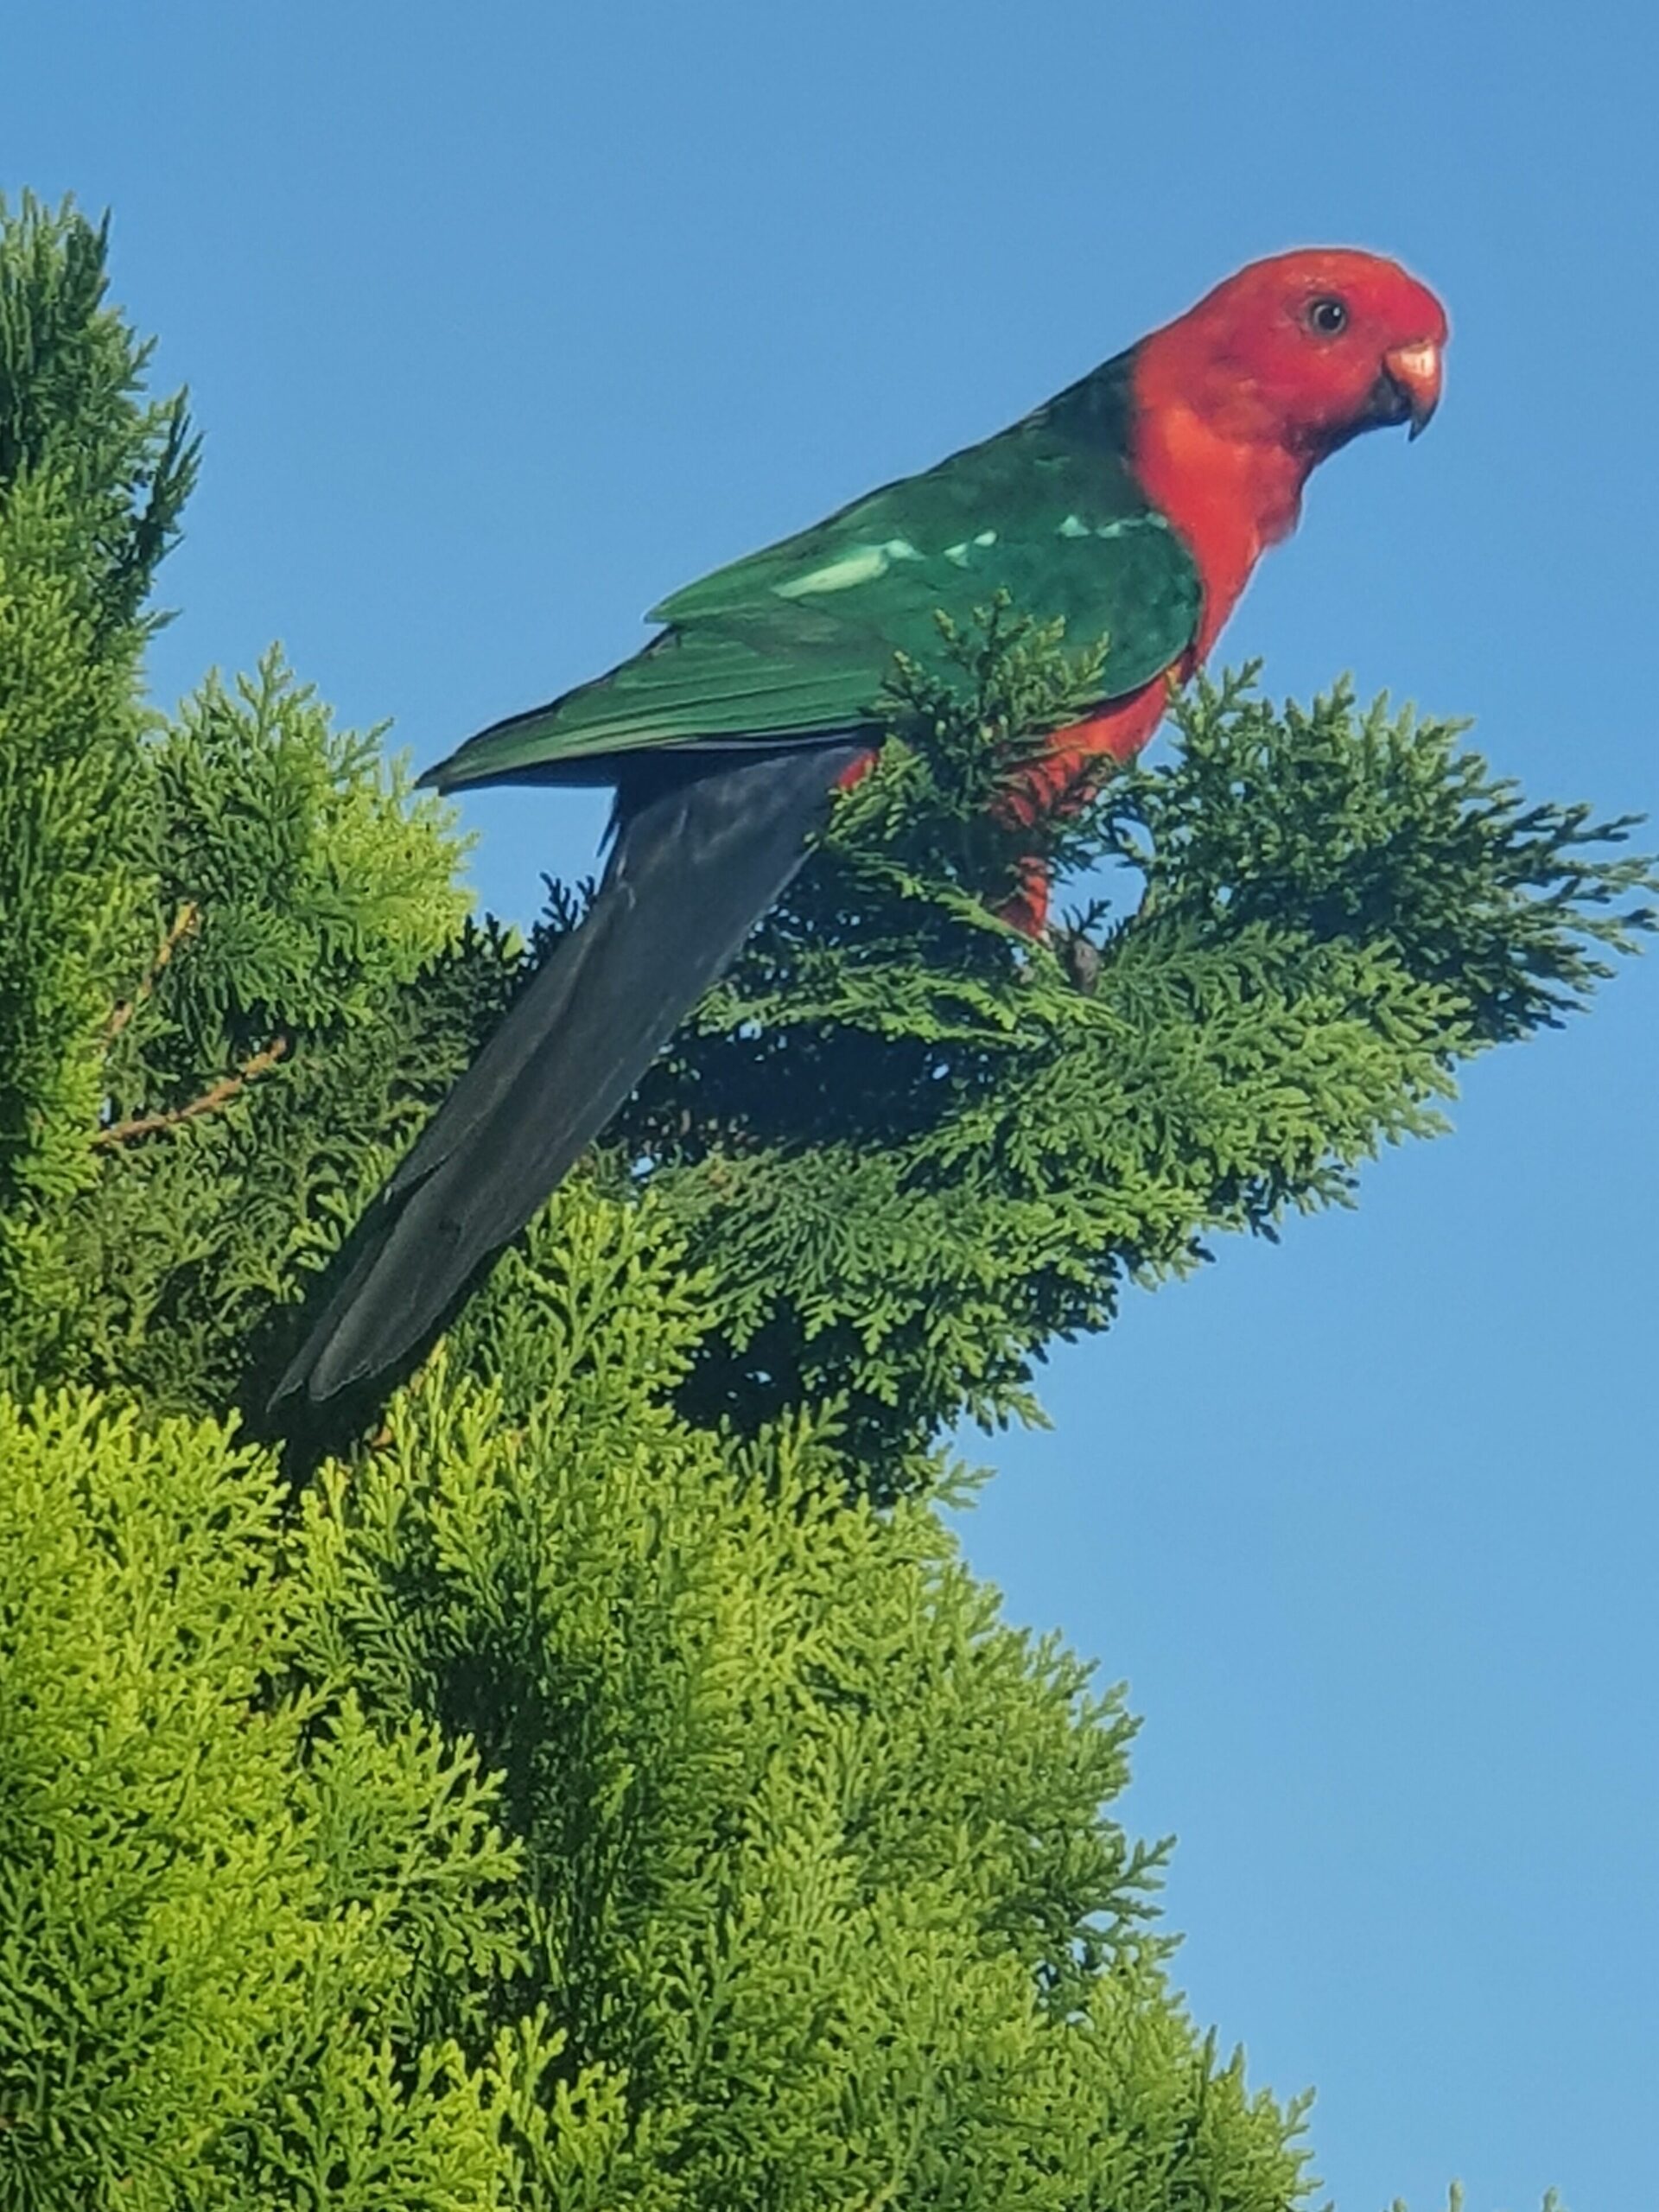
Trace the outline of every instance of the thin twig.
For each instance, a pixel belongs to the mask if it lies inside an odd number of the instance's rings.
[[[241,1091],[248,1084],[276,1065],[289,1051],[289,1039],[280,1035],[273,1043],[248,1059],[236,1073],[220,1080],[207,1092],[181,1107],[165,1112],[135,1117],[99,1131],[92,1141],[96,1147],[118,1144],[172,1128],[214,1110]]]
[[[112,1041],[128,1025],[139,1005],[148,998],[181,941],[194,930],[200,918],[200,908],[195,901],[186,900],[158,946],[149,968],[132,999],[118,1003],[111,1013],[105,1028],[106,1041]]]

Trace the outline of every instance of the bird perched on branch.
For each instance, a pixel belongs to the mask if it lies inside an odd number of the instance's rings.
[[[673,594],[652,612],[662,632],[609,674],[485,729],[422,779],[446,791],[502,782],[614,786],[613,843],[591,910],[525,988],[359,1224],[316,1324],[276,1394],[321,1402],[393,1373],[557,1185],[795,873],[838,785],[856,778],[881,741],[875,705],[897,652],[925,659],[939,610],[961,621],[1001,593],[1033,618],[1063,617],[1072,640],[1109,639],[1097,707],[1051,740],[1001,803],[1021,823],[1067,803],[1147,743],[1177,685],[1205,658],[1263,550],[1293,530],[1311,469],[1359,433],[1384,424],[1423,429],[1439,401],[1447,318],[1434,295],[1393,261],[1355,250],[1313,249],[1260,260],[1001,433]],[[1028,884],[1014,917],[1035,933],[1043,925],[1044,886]]]

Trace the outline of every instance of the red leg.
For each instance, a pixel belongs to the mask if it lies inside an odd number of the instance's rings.
[[[1075,813],[1093,797],[1110,769],[1134,758],[1154,732],[1168,702],[1168,679],[1161,676],[1092,716],[1054,732],[1042,757],[1024,771],[998,803],[1002,820],[1026,828],[1042,820]],[[1048,922],[1049,884],[1045,864],[1034,855],[1022,865],[1019,888],[999,911],[1001,917],[1034,938],[1041,935]]]

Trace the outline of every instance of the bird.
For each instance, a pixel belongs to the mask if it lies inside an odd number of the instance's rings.
[[[315,1408],[383,1383],[423,1347],[565,1176],[799,868],[840,787],[860,776],[882,741],[876,702],[899,652],[925,660],[942,613],[959,621],[1002,593],[1021,613],[1064,620],[1070,637],[1109,639],[1097,703],[1052,736],[1001,803],[1024,822],[1070,804],[1151,739],[1176,689],[1204,663],[1264,550],[1294,530],[1312,469],[1364,430],[1404,425],[1414,440],[1440,404],[1448,319],[1436,294],[1393,258],[1355,248],[1302,248],[1255,260],[1004,430],[673,593],[649,613],[659,632],[610,672],[483,729],[421,779],[445,792],[504,783],[611,785],[614,794],[607,864],[591,906],[514,1001],[358,1224],[316,1319],[271,1398]],[[1044,925],[1045,888],[1025,884],[1009,918],[1035,935]]]

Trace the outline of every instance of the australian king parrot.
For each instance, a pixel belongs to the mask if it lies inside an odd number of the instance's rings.
[[[1447,318],[1434,295],[1394,261],[1357,250],[1309,249],[1260,259],[1001,432],[672,594],[651,612],[661,632],[611,672],[484,729],[423,779],[447,792],[500,781],[614,787],[609,860],[592,907],[520,995],[359,1224],[319,1317],[276,1393],[320,1402],[394,1374],[559,1183],[799,866],[838,785],[855,777],[881,738],[874,706],[898,651],[922,658],[937,641],[936,609],[963,620],[1002,589],[1021,613],[1064,620],[1072,639],[1109,639],[1098,706],[1051,742],[1005,804],[1035,814],[1138,752],[1215,640],[1263,550],[1293,530],[1311,469],[1363,430],[1389,424],[1422,429],[1439,401]],[[1024,924],[1041,928],[1041,885],[1022,899]]]

